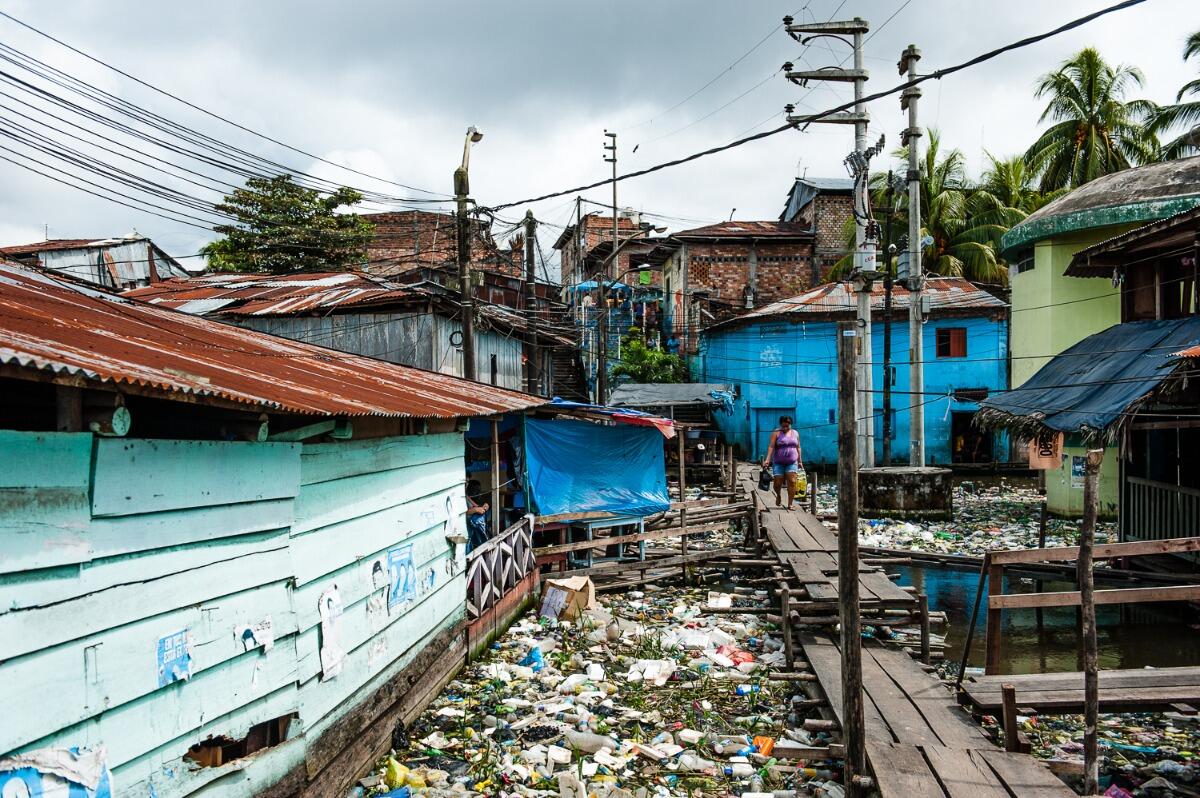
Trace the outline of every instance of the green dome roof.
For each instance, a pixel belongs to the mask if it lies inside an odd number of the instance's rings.
[[[1102,176],[1045,205],[1005,233],[1001,241],[1002,256],[1008,257],[1015,251],[1044,239],[1064,234],[1116,225],[1151,221],[1167,217],[1200,205],[1200,156],[1133,168]]]

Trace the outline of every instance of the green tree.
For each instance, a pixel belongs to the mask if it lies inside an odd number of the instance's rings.
[[[269,178],[256,177],[248,179],[244,188],[237,189],[216,206],[217,210],[236,219],[236,223],[217,226],[213,229],[224,237],[207,245],[202,251],[208,258],[209,267],[216,270],[266,272],[278,274],[319,271],[341,271],[361,265],[366,261],[366,247],[372,238],[375,226],[357,214],[336,212],[340,208],[354,205],[362,200],[362,194],[345,186],[330,194],[299,186],[287,174]]]
[[[1200,76],[1182,86],[1176,96],[1176,103],[1159,108],[1151,125],[1156,133],[1163,133],[1173,128],[1184,127],[1183,132],[1162,146],[1161,156],[1164,161],[1200,154]],[[1183,58],[1185,62],[1195,56],[1200,60],[1200,30],[1190,35],[1184,45]],[[1185,97],[1195,98],[1184,102]]]
[[[641,330],[635,327],[622,339],[621,360],[612,370],[613,377],[623,376],[636,383],[682,383],[688,381],[688,370],[685,362],[680,356],[650,347],[646,344]]]
[[[1093,48],[1086,48],[1062,64],[1059,70],[1044,75],[1037,84],[1036,96],[1049,101],[1038,122],[1053,122],[1026,152],[1024,158],[1031,171],[1038,175],[1042,191],[1077,187],[1097,177],[1156,160],[1159,149],[1157,138],[1149,126],[1157,108],[1150,100],[1125,100],[1129,90],[1143,85],[1143,74],[1134,67],[1125,65],[1111,66]]]

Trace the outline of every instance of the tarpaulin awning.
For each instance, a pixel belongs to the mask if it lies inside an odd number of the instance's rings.
[[[600,416],[624,424],[645,427],[654,427],[668,440],[676,435],[674,420],[628,408],[617,408],[601,405],[568,401],[555,396],[552,402],[542,408],[567,411],[577,411],[581,414]]]
[[[1020,387],[991,396],[982,402],[978,420],[986,426],[1010,428],[1028,438],[1044,429],[1068,433],[1079,433],[1090,438],[1113,435],[1128,410],[1169,378],[1178,366],[1186,362],[1172,354],[1200,341],[1200,316],[1180,319],[1139,321],[1119,324],[1088,337],[1053,358]]]
[[[684,405],[721,405],[724,401],[713,393],[728,392],[731,386],[722,384],[684,383],[626,383],[615,388],[609,400],[610,404],[615,407],[628,406],[639,407],[660,407]]]
[[[654,430],[625,426],[610,426],[568,419],[544,420],[528,418],[525,423],[525,449],[527,484],[539,516],[607,512],[617,516],[645,516],[667,511],[670,503],[667,492],[664,451],[661,437]]]

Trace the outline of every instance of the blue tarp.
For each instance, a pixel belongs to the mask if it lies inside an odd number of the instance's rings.
[[[1019,388],[993,395],[981,403],[982,411],[1000,427],[1035,419],[1051,430],[1096,434],[1109,430],[1129,407],[1168,378],[1179,360],[1171,355],[1200,341],[1200,316],[1180,319],[1141,321],[1115,325],[1076,344],[1052,359]]]
[[[525,431],[527,484],[539,516],[591,512],[610,512],[615,516],[645,516],[666,511],[669,506],[666,482],[663,437],[656,429],[623,425],[607,426],[583,421],[526,419]]]

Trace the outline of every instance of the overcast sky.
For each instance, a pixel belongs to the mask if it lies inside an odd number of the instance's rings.
[[[799,112],[820,110],[850,97],[846,87],[799,88],[778,73],[784,60],[812,68],[836,63],[849,54],[845,45],[825,38],[803,48],[777,27],[785,13],[806,20],[862,16],[873,26],[866,53],[872,92],[897,84],[897,55],[910,42],[923,49],[922,71],[946,66],[1110,4],[1108,0],[810,0],[729,3],[725,0],[642,0],[638,2],[297,2],[289,1],[171,3],[125,0],[0,0],[0,9],[142,79],[270,137],[377,177],[436,193],[422,194],[341,171],[232,128],[146,89],[0,17],[0,41],[180,123],[309,173],[398,195],[439,198],[450,193],[466,125],[476,124],[486,135],[471,153],[471,189],[479,204],[494,205],[602,179],[609,173],[601,152],[604,128],[618,131],[621,171],[640,169],[777,125],[785,103],[797,103]],[[1042,105],[1032,96],[1035,79],[1084,46],[1096,46],[1108,61],[1137,65],[1147,78],[1140,96],[1166,103],[1200,68],[1181,62],[1183,39],[1200,26],[1198,0],[1149,0],[1141,5],[925,87],[921,123],[941,128],[944,144],[962,149],[975,175],[982,168],[984,148],[1000,156],[1020,152],[1035,138]],[[792,131],[697,162],[620,184],[619,204],[670,217],[653,219],[676,230],[726,218],[776,219],[794,176],[845,176],[842,159],[853,144],[850,127],[814,124],[806,133]],[[206,232],[107,202],[0,161],[0,245],[54,238],[110,236],[138,229],[176,256],[193,253],[210,237]],[[905,121],[894,96],[871,105],[871,141],[885,133],[891,150]],[[537,217],[559,226],[574,216],[573,199],[565,196],[533,205]],[[218,195],[158,175],[161,181],[214,201]],[[541,236],[546,252],[560,228],[547,227]],[[586,195],[608,203],[607,185]],[[524,206],[503,212],[507,219],[523,216]],[[225,180],[228,175],[174,159]]]

